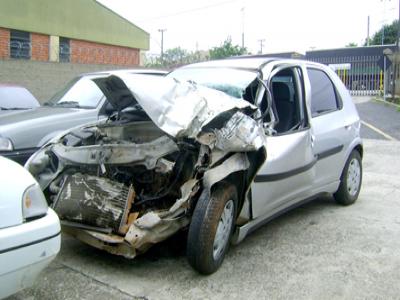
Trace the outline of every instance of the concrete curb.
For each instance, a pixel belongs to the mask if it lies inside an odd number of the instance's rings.
[[[388,104],[397,108],[400,109],[400,105],[398,104],[393,103],[388,101],[385,101],[381,99],[377,98],[372,98],[373,101],[376,101],[384,104]]]

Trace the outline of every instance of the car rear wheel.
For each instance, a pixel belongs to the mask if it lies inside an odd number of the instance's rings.
[[[187,254],[188,260],[191,266],[200,273],[205,274],[210,274],[216,271],[220,266],[229,247],[230,240],[234,226],[236,213],[237,193],[236,188],[232,185],[224,183],[217,186],[212,192],[210,198],[200,197],[194,211],[189,229],[187,248]]]
[[[353,150],[350,155],[345,165],[344,169],[342,173],[341,180],[338,191],[334,195],[335,201],[343,205],[349,205],[354,203],[357,199],[360,191],[362,180],[362,164],[361,157],[358,151]]]

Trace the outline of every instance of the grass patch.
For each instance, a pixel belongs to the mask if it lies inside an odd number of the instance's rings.
[[[396,111],[400,112],[400,97],[395,97],[394,99],[390,97],[387,97],[385,101],[382,96],[377,96],[373,98],[372,99],[373,102],[382,104],[386,106],[391,106],[391,104],[393,104],[397,105],[396,110]]]

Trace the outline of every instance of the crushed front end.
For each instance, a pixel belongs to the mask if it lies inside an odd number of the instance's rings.
[[[64,231],[93,246],[129,258],[145,251],[152,245],[166,239],[189,224],[194,206],[201,193],[209,192],[213,184],[236,172],[247,170],[251,163],[245,153],[263,148],[265,140],[262,125],[249,116],[257,109],[247,102],[234,100],[222,92],[199,88],[189,84],[177,87],[178,83],[169,81],[163,95],[168,95],[169,103],[163,112],[139,109],[121,112],[106,121],[70,130],[53,140],[31,157],[25,166],[39,182],[50,204],[59,215]],[[127,94],[127,81],[114,76],[98,84],[109,98],[116,94],[116,86]],[[184,117],[185,123],[175,119],[182,108],[173,103],[175,99],[190,101],[196,109],[190,108]],[[143,108],[151,107],[151,96],[142,95],[130,87],[135,103]],[[208,96],[215,103],[217,97],[224,104],[210,112]]]

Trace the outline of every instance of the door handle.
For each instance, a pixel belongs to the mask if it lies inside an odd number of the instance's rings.
[[[313,148],[314,147],[315,137],[314,135],[311,135],[310,142],[311,140],[311,147]]]
[[[349,125],[345,125],[344,127],[346,130],[350,130],[352,126],[350,123]]]

